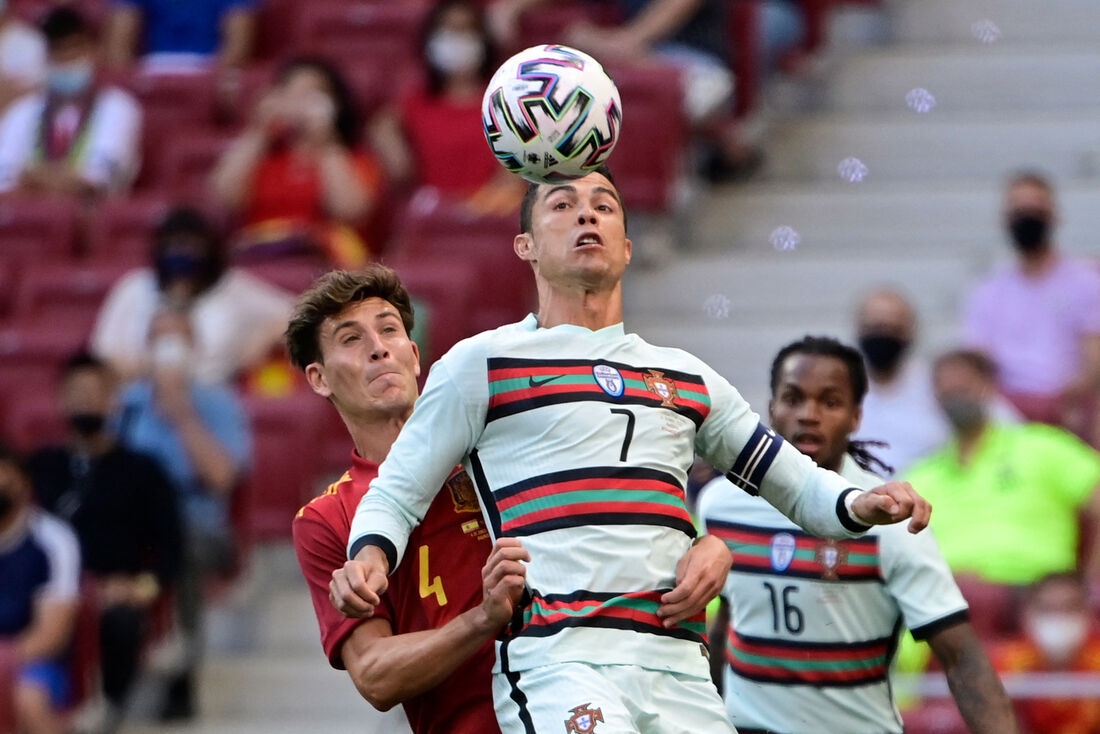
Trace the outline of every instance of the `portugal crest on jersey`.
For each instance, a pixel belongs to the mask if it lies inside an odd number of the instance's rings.
[[[675,381],[669,378],[665,377],[661,371],[651,370],[643,377],[647,388],[661,398],[663,407],[675,407],[675,401],[678,396],[678,392]]]
[[[770,559],[773,569],[778,572],[784,572],[789,567],[793,560],[796,548],[796,540],[792,534],[785,532],[780,532],[773,536],[770,547]]]
[[[834,580],[838,578],[837,568],[846,562],[848,553],[846,547],[833,539],[819,542],[815,552],[815,559],[822,568],[822,578]]]
[[[573,715],[570,719],[565,720],[565,729],[568,734],[587,734],[595,731],[596,722],[600,722],[604,721],[601,709],[591,709],[589,703],[585,703],[570,710]]]

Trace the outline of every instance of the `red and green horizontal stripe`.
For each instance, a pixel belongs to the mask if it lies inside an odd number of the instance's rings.
[[[667,591],[655,590],[615,594],[580,591],[567,595],[541,595],[533,592],[532,601],[523,614],[523,625],[515,636],[542,637],[553,635],[564,629],[581,627],[628,630],[641,633],[675,637],[705,644],[706,621],[704,611],[667,629],[656,612],[661,605],[660,598]]]
[[[807,578],[821,578],[828,572],[818,557],[818,551],[827,541],[797,530],[775,529],[761,529],[746,525],[708,521],[707,532],[723,540],[731,552],[733,560],[732,570],[748,573],[773,574]],[[833,572],[837,581],[881,581],[880,560],[877,537],[834,541],[837,548],[846,551]],[[773,539],[779,532],[794,536],[796,542],[794,556],[789,566],[781,571],[773,567],[771,552]]]
[[[853,643],[803,643],[787,640],[773,640],[740,636],[731,628],[727,639],[726,652],[727,662],[736,675],[759,682],[793,685],[839,686],[855,686],[881,682],[886,678],[892,649],[892,637]]]
[[[529,360],[493,358],[488,361],[489,405],[486,421],[490,421],[541,407],[572,402],[592,401],[661,407],[663,399],[647,387],[645,380],[651,369],[604,361],[570,360]],[[700,426],[710,412],[709,392],[700,376],[656,368],[651,368],[676,384],[677,394],[674,401],[675,409]],[[623,376],[624,388],[621,396],[612,396],[604,390],[594,376],[593,369],[599,365],[614,367]]]
[[[631,524],[668,526],[682,531],[691,537],[695,537],[695,530],[687,508],[684,490],[672,475],[656,470],[633,467],[590,467],[542,475],[498,490],[493,497],[500,524],[500,533],[509,536],[523,536],[563,528],[602,524],[625,525]]]

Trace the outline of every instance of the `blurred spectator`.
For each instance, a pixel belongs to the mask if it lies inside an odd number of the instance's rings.
[[[68,443],[37,450],[27,462],[39,505],[71,523],[79,538],[84,569],[93,575],[100,613],[100,665],[103,691],[108,705],[96,731],[112,731],[119,722],[126,698],[138,671],[141,649],[150,625],[151,610],[163,591],[176,581],[182,542],[175,493],[156,460],[118,445],[106,422],[114,406],[114,379],[107,365],[86,354],[77,354],[66,364],[60,387],[60,405],[70,427]]]
[[[219,161],[211,179],[217,201],[240,215],[244,225],[236,238],[235,249],[241,256],[266,257],[300,254],[321,254],[334,264],[349,268],[365,263],[369,249],[356,228],[364,228],[380,194],[382,182],[380,163],[358,145],[361,128],[358,112],[346,82],[335,66],[316,58],[301,57],[288,62],[278,73],[274,86],[257,105],[251,123]]]
[[[91,349],[97,356],[107,361],[126,379],[148,373],[152,365],[147,341],[153,317],[163,305],[170,305],[189,314],[196,356],[193,378],[206,383],[225,382],[262,360],[281,339],[294,297],[238,268],[226,266],[224,241],[209,220],[194,209],[178,208],[169,212],[153,232],[151,267],[139,268],[123,276],[105,299],[91,336]]]
[[[1004,220],[1019,262],[990,276],[974,291],[966,309],[964,328],[967,345],[985,352],[1000,366],[1000,387],[1027,418],[1063,426],[1092,442],[1097,392],[1100,387],[1100,275],[1094,266],[1064,256],[1058,252],[1052,235],[1058,220],[1052,184],[1043,176],[1028,172],[1013,176],[1006,189]]]
[[[194,712],[194,677],[200,656],[203,583],[209,576],[230,570],[234,557],[234,541],[229,514],[229,499],[246,470],[251,451],[248,418],[236,394],[228,386],[204,384],[193,379],[198,359],[193,349],[190,320],[187,314],[167,306],[154,317],[149,334],[148,348],[153,356],[153,374],[124,387],[119,402],[117,434],[121,443],[131,450],[147,453],[159,461],[171,481],[181,509],[184,535],[184,552],[177,597],[182,658],[178,674],[171,680],[162,716],[166,719],[189,718]]]
[[[936,402],[930,371],[924,361],[913,355],[917,326],[914,309],[902,293],[889,287],[871,291],[858,306],[856,325],[859,347],[868,365],[869,389],[863,404],[863,418],[857,439],[884,442],[884,446],[876,447],[876,453],[897,474],[903,473],[914,461],[928,455],[948,441],[950,427]],[[1021,416],[999,393],[991,398],[991,418],[998,422],[1018,422]]]
[[[62,734],[65,724],[59,712],[68,704],[70,683],[65,657],[71,641],[79,603],[80,556],[77,539],[70,528],[59,520],[32,506],[31,484],[19,457],[8,447],[0,445],[0,647],[5,649],[0,659],[14,660],[15,669],[12,696],[16,732],[23,734]]]
[[[1024,634],[1022,638],[1006,642],[993,650],[994,665],[1002,674],[1020,673],[1067,672],[1100,673],[1100,638],[1089,610],[1087,590],[1078,576],[1062,573],[1045,576],[1029,590],[1024,607]],[[1026,734],[1095,734],[1100,731],[1100,700],[1084,696],[1069,696],[1019,700],[1015,705]]]
[[[46,72],[46,51],[45,40],[39,31],[21,20],[12,10],[9,0],[0,0],[0,111],[4,110],[13,100],[31,91],[45,80]]]
[[[450,198],[466,200],[478,211],[508,214],[517,208],[525,189],[525,183],[499,165],[486,146],[481,116],[482,95],[496,67],[495,50],[487,29],[484,14],[480,6],[467,0],[449,0],[434,7],[428,16],[421,42],[421,52],[427,72],[426,84],[402,98],[399,109],[383,111],[372,125],[372,143],[386,167],[389,178],[396,184],[413,183],[431,188]]]
[[[128,69],[140,54],[143,71],[175,73],[204,70],[214,67],[221,69],[236,69],[245,65],[253,55],[256,0],[205,0],[182,2],[175,0],[116,0],[108,19],[104,54],[110,67],[117,69]]]
[[[941,356],[932,368],[935,396],[953,430],[954,439],[941,450],[913,466],[906,477],[935,507],[935,532],[945,558],[955,574],[971,574],[995,584],[1028,585],[1049,573],[1071,571],[1078,567],[1080,514],[1094,523],[1100,509],[1100,455],[1066,431],[1042,424],[999,424],[989,420],[989,407],[996,390],[996,371],[992,362],[980,352],[954,351]],[[1100,582],[1100,545],[1092,541],[1083,566],[1089,580]]]
[[[123,191],[132,183],[138,168],[141,131],[141,110],[136,100],[126,92],[103,82],[96,69],[96,45],[91,25],[76,9],[61,5],[47,14],[41,24],[48,51],[46,90],[25,95],[9,106],[0,122],[0,191],[20,190],[45,193],[87,195]]]

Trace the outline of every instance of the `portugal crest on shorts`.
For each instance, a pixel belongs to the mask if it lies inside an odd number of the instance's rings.
[[[834,580],[838,578],[837,569],[846,562],[848,553],[846,546],[839,544],[834,540],[826,540],[818,543],[815,553],[815,559],[822,568],[822,575],[824,579]]]
[[[678,396],[678,392],[675,381],[669,378],[665,377],[661,371],[650,369],[644,377],[644,381],[648,389],[655,394],[662,400],[661,405],[664,407],[675,407],[675,401]]]
[[[591,709],[589,703],[585,703],[570,710],[573,716],[565,721],[565,729],[568,734],[587,734],[595,731],[596,722],[600,722],[604,721],[601,709]]]

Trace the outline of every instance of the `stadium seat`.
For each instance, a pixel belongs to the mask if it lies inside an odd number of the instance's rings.
[[[159,193],[125,198],[110,199],[100,204],[95,216],[91,219],[86,246],[86,254],[92,259],[99,261],[112,261],[134,266],[147,265],[150,261],[151,233],[170,207],[169,200]]]
[[[67,434],[67,426],[59,407],[53,383],[48,388],[31,391],[20,391],[6,398],[7,403],[4,415],[5,435],[9,441],[21,451],[29,452],[43,446],[57,444],[63,442]]]
[[[331,269],[331,265],[325,260],[321,258],[314,258],[306,257],[251,262],[243,266],[247,271],[266,281],[293,293],[298,293],[308,288],[317,277]]]
[[[468,260],[454,257],[442,257],[420,260],[395,258],[386,261],[398,274],[414,300],[426,306],[427,313],[417,312],[417,321],[427,320],[427,344],[419,344],[421,352],[422,377],[426,377],[428,367],[458,341],[476,333],[471,310],[480,297],[477,266]]]
[[[427,2],[371,2],[340,0],[312,0],[297,5],[293,27],[295,31],[291,40],[299,48],[335,59],[357,59],[368,53],[372,58],[386,61],[384,72],[390,72],[417,65],[417,40],[423,23],[431,4]]]
[[[251,418],[253,434],[253,451],[251,471],[244,490],[249,498],[246,513],[247,530],[256,540],[288,538],[294,513],[314,495],[314,483],[320,471],[320,453],[317,438],[326,435],[336,417],[331,405],[310,392],[303,391],[278,399],[245,397],[246,407]],[[351,450],[351,443],[344,432],[345,458]]]
[[[911,711],[906,711],[903,716],[906,734],[966,734],[970,731],[961,717],[953,700],[949,699],[923,702]]]
[[[129,268],[129,263],[117,259],[105,262],[86,261],[49,263],[33,263],[24,268],[17,288],[11,318],[13,322],[37,320],[44,323],[70,322],[75,330],[82,323],[89,334],[100,306],[112,286]]]
[[[137,72],[124,81],[125,86],[139,99],[146,116],[154,116],[163,111],[170,112],[178,124],[190,126],[209,126],[215,122],[215,73],[211,71],[191,74],[150,74]]]
[[[620,138],[610,160],[610,164],[624,201],[631,210],[638,209],[651,212],[667,212],[674,206],[677,185],[685,174],[688,134],[682,106],[683,92],[680,72],[672,66],[649,64],[626,66],[612,66],[607,69],[619,89],[624,111],[624,124]]]
[[[979,638],[985,641],[997,640],[1013,636],[1019,632],[1019,599],[1021,590],[1015,587],[990,583],[971,576],[960,575],[955,578],[959,588],[970,607],[970,620]]]
[[[20,263],[36,259],[53,261],[72,257],[76,251],[79,222],[79,208],[76,200],[60,197],[9,196],[0,199],[0,253],[9,264]]]
[[[100,611],[95,584],[89,579],[84,579],[81,583],[79,604],[73,632],[73,639],[69,658],[70,694],[67,709],[72,711],[96,692],[99,678],[100,654],[100,643],[99,620]]]
[[[234,140],[232,135],[216,129],[206,128],[183,132],[174,138],[171,145],[164,148],[160,154],[160,187],[179,198],[204,201],[209,199],[209,179],[218,161]]]

